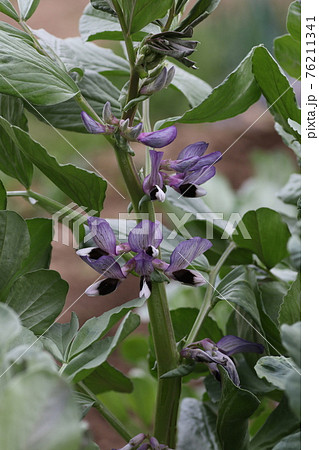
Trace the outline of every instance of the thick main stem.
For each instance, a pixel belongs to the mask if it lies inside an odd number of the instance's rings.
[[[148,307],[157,363],[158,377],[158,382],[155,421],[154,435],[161,443],[165,443],[174,449],[176,442],[176,427],[180,393],[181,389],[181,378],[174,378],[160,379],[161,375],[177,367],[179,357],[176,348],[175,337],[166,296],[165,286],[161,283],[153,283],[152,294],[148,301]]]
[[[212,297],[214,290],[214,285],[218,274],[221,268],[229,255],[236,246],[234,242],[231,242],[222,255],[210,273],[208,284],[205,295],[202,305],[187,339],[185,343],[185,347],[196,340],[196,337],[207,315],[213,306],[212,301]]]

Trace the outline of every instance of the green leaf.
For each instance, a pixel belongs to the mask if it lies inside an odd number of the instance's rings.
[[[18,0],[18,4],[21,18],[25,21],[29,19],[32,16],[39,4],[40,0]]]
[[[93,71],[105,76],[109,74],[118,75],[129,75],[130,69],[127,60],[115,54],[111,49],[103,48],[93,43],[83,42],[80,37],[62,39],[55,36],[42,29],[32,31],[38,37],[41,44],[49,47],[59,58],[65,65],[69,69],[76,67],[80,68],[85,72],[88,70]]]
[[[95,9],[89,4],[84,10],[83,15],[81,16],[79,28],[81,36],[84,41],[91,41],[100,39],[113,40],[123,40],[123,36],[121,27],[116,17],[106,12]],[[150,24],[143,29],[132,35],[133,40],[138,41],[142,40],[145,35],[149,33],[156,33],[160,32],[160,27]]]
[[[212,92],[204,101],[194,108],[188,111],[182,116],[166,119],[157,123],[156,128],[162,128],[176,122],[185,123],[191,123],[214,122],[236,116],[246,110],[260,98],[260,90],[256,82],[252,69],[252,58],[254,54],[254,48],[234,71],[218,86]]]
[[[279,441],[286,436],[298,430],[300,426],[300,422],[292,412],[288,405],[287,399],[283,397],[282,401],[270,415],[262,427],[258,431],[251,441],[249,449],[252,450],[272,450]]]
[[[274,40],[274,54],[280,65],[289,75],[297,79],[301,77],[301,44],[297,41],[287,34],[283,36],[279,37]]]
[[[286,185],[278,192],[277,196],[285,203],[293,205],[297,205],[297,203],[301,195],[301,175],[299,174],[293,173],[295,174],[291,174],[289,179]]]
[[[12,211],[0,211],[0,301],[5,301],[4,293],[12,281],[28,254],[30,239],[27,226],[24,220],[16,213]]]
[[[159,2],[155,2],[152,0],[121,0],[122,5],[122,9],[124,13],[129,34],[133,34],[137,32],[153,21],[160,18],[164,17],[167,12],[171,7],[173,3],[173,0],[162,0]]]
[[[261,298],[264,311],[269,316],[276,326],[278,326],[278,316],[280,308],[283,302],[284,297],[287,293],[288,288],[288,284],[282,282],[276,281],[271,281],[267,280],[264,282],[259,282],[259,289],[261,294]]]
[[[175,65],[175,74],[170,86],[177,88],[187,99],[191,107],[194,107],[200,104],[205,98],[209,96],[212,91],[211,86],[203,80],[181,68]]]
[[[101,394],[107,391],[113,391],[127,393],[131,393],[133,390],[133,384],[131,380],[116,368],[105,362],[94,370],[89,376],[85,378],[84,382],[87,387],[96,395]]]
[[[52,247],[51,245],[52,237],[52,229],[53,223],[51,219],[45,218],[33,218],[26,220],[31,241],[30,242],[30,249],[28,257],[23,262],[22,268],[19,274],[28,272],[39,269],[48,269],[50,264]]]
[[[239,266],[233,270],[222,279],[215,290],[214,297],[220,300],[224,300],[239,306],[243,309],[254,319],[255,323],[261,327],[261,322],[254,292],[252,289],[248,280],[246,271],[244,267]]]
[[[68,359],[68,353],[70,345],[76,334],[79,328],[79,322],[76,314],[72,311],[70,322],[64,324],[58,323],[54,323],[44,334],[41,339],[46,349],[57,359],[62,362],[66,362]]]
[[[298,322],[292,325],[287,325],[285,324],[281,326],[281,330],[282,340],[284,346],[288,351],[290,355],[294,360],[299,367],[301,367],[301,324],[302,323]]]
[[[19,22],[19,17],[16,11],[12,5],[9,0],[0,0],[0,12],[1,12],[10,17],[16,21]]]
[[[103,205],[107,183],[103,179],[92,172],[76,167],[72,164],[60,165],[54,157],[50,156],[42,146],[31,138],[29,134],[17,127],[12,125],[6,120],[0,117],[0,127],[4,129],[14,142],[45,175],[76,203],[80,206],[86,207],[90,210],[99,211],[103,210]]]
[[[35,373],[26,373],[11,381],[5,390],[1,393],[0,412],[2,419],[0,425],[0,447],[9,450],[23,450],[27,448],[35,450],[78,450],[80,446],[81,436],[83,432],[83,428],[79,421],[79,412],[73,400],[72,392],[64,380],[55,373],[42,370]]]
[[[257,408],[260,402],[256,396],[248,391],[247,391],[236,386],[229,377],[225,369],[221,366],[219,366],[220,376],[221,374],[222,392],[221,399],[219,405],[217,420],[217,431],[223,450],[234,450],[234,443],[236,443],[236,450],[241,450],[248,449],[249,440],[248,423],[249,418]]]
[[[301,41],[301,2],[299,1],[295,1],[290,4],[288,12],[287,21],[287,29],[294,39]]]
[[[280,325],[285,324],[292,325],[296,322],[300,322],[301,318],[301,278],[299,273],[296,280],[293,283],[284,298],[280,309],[278,318]]]
[[[81,410],[81,417],[84,418],[89,411],[94,405],[95,404],[95,400],[93,400],[87,395],[83,393],[78,391],[74,391],[73,393],[73,397],[76,402]],[[87,450],[87,446],[86,448],[82,450]]]
[[[0,337],[1,349],[4,350],[6,349],[7,345],[19,335],[22,329],[19,318],[15,312],[11,308],[4,304],[0,303]]]
[[[261,208],[256,211],[248,211],[237,226],[234,232],[233,237],[234,242],[240,247],[248,249],[254,252],[265,265],[269,268],[273,267],[287,256],[287,244],[290,234],[287,226],[282,220],[281,215],[277,212],[268,208]],[[245,236],[241,227],[243,223],[250,236]]]
[[[254,52],[252,60],[252,69],[256,80],[269,105],[269,109],[275,120],[277,122],[284,128],[284,130],[299,139],[299,134],[288,124],[288,118],[300,123],[301,117],[300,109],[298,108],[294,92],[287,79],[281,71],[277,63],[265,47],[257,47]]]
[[[23,31],[5,22],[0,21],[0,31],[3,31],[8,34],[12,36],[23,40],[27,43],[31,45],[34,45],[32,38],[32,37]],[[1,0],[0,0],[0,2],[1,4]]]
[[[193,372],[195,365],[193,364],[181,364],[176,368],[169,371],[160,376],[161,379],[178,377],[182,377],[187,375]]]
[[[272,449],[275,450],[300,450],[301,446],[301,434],[299,431],[298,433],[292,434],[286,437],[276,444],[276,446]]]
[[[15,281],[11,288],[8,296],[6,302],[9,306],[17,312],[23,325],[30,329],[36,334],[40,334],[46,331],[49,326],[53,323],[62,310],[65,302],[65,298],[68,290],[68,285],[66,281],[62,280],[58,272],[51,270],[40,269],[36,271],[28,273],[22,276]]]
[[[139,298],[130,301],[108,311],[98,317],[93,317],[84,323],[84,324],[80,329],[75,338],[70,349],[69,356],[70,360],[72,358],[98,340],[103,336],[129,311],[134,308],[141,307],[145,302],[145,298]]]
[[[181,450],[183,449],[192,450],[219,450],[218,442],[215,431],[216,427],[216,416],[212,409],[208,403],[203,403],[194,398],[184,398],[182,401],[180,414],[178,422],[178,441],[177,448]]]
[[[199,311],[195,308],[179,308],[171,311],[171,317],[173,324],[175,335],[177,342],[187,336],[194,323]],[[222,335],[216,323],[210,317],[206,317],[197,336],[197,341],[205,338],[209,338],[216,342],[221,339]]]
[[[220,0],[198,0],[186,17],[181,23],[176,30],[180,31],[184,29],[188,26],[195,26],[207,17],[209,16],[209,14],[215,10],[219,4]]]
[[[297,370],[297,367],[291,359],[283,356],[265,356],[259,359],[255,367],[256,372],[259,377],[262,378],[264,377],[267,381],[276,387],[281,390],[285,390],[288,376]]]
[[[95,111],[95,112],[101,116],[104,105],[106,101],[110,101],[113,113],[120,118],[120,105],[118,99],[120,92],[114,85],[103,76],[90,70],[86,70],[84,75],[78,84],[82,94]],[[83,124],[81,117],[81,108],[73,98],[69,100],[52,106],[40,106],[34,107],[27,104],[26,106],[31,113],[35,115],[38,119],[55,127],[70,131],[83,132],[88,133]]]
[[[0,169],[8,175],[18,180],[28,189],[31,185],[33,173],[33,166],[30,160],[20,151],[19,147],[15,144],[7,133],[3,130],[0,135]],[[24,108],[23,103],[20,99],[10,96],[0,94],[0,115],[6,118],[11,124],[16,125],[26,131],[27,131],[27,120],[24,114]]]
[[[1,180],[0,181],[0,210],[2,210],[6,209],[7,205],[7,195],[5,187],[3,184]]]
[[[35,104],[49,105],[59,103],[67,100],[75,96],[79,91],[77,86],[69,75],[59,67],[50,59],[40,54],[32,47],[22,40],[14,37],[0,30],[0,92],[20,97]]]
[[[67,377],[74,382],[80,381],[90,375],[94,369],[98,367],[105,362],[111,353],[121,341],[137,328],[140,322],[139,316],[131,312],[129,312],[120,325],[113,338],[109,337],[93,343],[70,361],[64,368],[63,373]]]

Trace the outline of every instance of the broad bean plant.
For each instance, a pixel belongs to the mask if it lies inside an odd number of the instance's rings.
[[[32,29],[27,22],[39,6],[39,0],[0,0],[0,13],[11,20],[0,22],[0,170],[23,185],[25,190],[9,191],[0,183],[0,447],[4,450],[97,450],[84,415],[94,407],[122,438],[122,449],[239,450],[300,449],[300,174],[293,174],[277,196],[291,207],[289,215],[264,207],[246,212],[233,227],[219,217],[217,221],[205,198],[220,195],[214,188],[220,159],[231,158],[236,146],[224,155],[210,143],[190,139],[186,147],[179,146],[178,124],[187,124],[190,132],[196,124],[216,122],[240,115],[263,96],[274,119],[274,127],[300,164],[300,112],[292,86],[300,77],[300,1],[291,2],[287,16],[287,34],[274,40],[274,55],[262,44],[255,46],[221,84],[213,88],[198,77],[194,31],[219,6],[220,0],[90,0],[80,19],[80,37],[60,39],[43,30]],[[105,218],[109,203],[105,199],[108,182],[98,173],[68,164],[62,164],[28,133],[28,119],[32,115],[57,129],[104,136],[106,147],[113,147],[119,171],[127,188],[129,219],[124,228],[118,220]],[[92,284],[85,291],[88,312],[92,296],[98,296],[106,311],[98,317],[92,317],[81,326],[74,311],[69,323],[58,323],[69,286],[56,271],[50,269],[52,222],[47,213],[62,221],[66,216],[77,241],[77,250],[69,249],[86,271],[85,263],[91,267]],[[146,374],[134,414],[138,417],[151,387],[157,396],[147,417],[134,420],[132,410],[124,421],[108,401],[112,392],[125,404],[125,395],[135,388],[134,375],[124,374],[109,363],[109,357],[139,325],[141,308],[148,311],[149,325],[148,350],[138,368]],[[150,111],[154,95],[160,99],[164,89],[174,89],[187,99],[188,109],[179,116],[165,118],[151,124]],[[118,307],[108,310],[107,297],[131,276],[139,277],[140,289],[125,304],[118,295]],[[19,196],[42,208],[44,217],[25,218],[7,209],[7,199]],[[40,171],[70,200],[64,204],[32,188]],[[171,230],[158,220],[158,212],[172,211],[190,213],[183,229]],[[121,41],[122,56],[107,48],[91,41]],[[166,148],[172,142],[180,148],[176,159],[169,158]],[[145,150],[145,164],[139,168],[135,153]],[[207,35],[201,46],[214,46]],[[178,296],[170,309],[167,296]],[[118,325],[112,336],[108,333],[114,325]]]

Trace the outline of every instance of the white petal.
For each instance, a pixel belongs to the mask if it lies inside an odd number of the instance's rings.
[[[86,247],[88,248],[83,248],[76,251],[76,254],[80,256],[88,256],[92,250],[93,250],[97,247]]]

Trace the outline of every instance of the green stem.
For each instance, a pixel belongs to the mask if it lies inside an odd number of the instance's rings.
[[[131,156],[128,152],[128,145],[126,141],[120,136],[116,136],[111,142],[115,151],[118,163],[124,180],[126,184],[127,190],[131,198],[132,204],[135,212],[138,213],[139,211],[139,202],[144,195],[141,183],[139,179],[138,174]]]
[[[152,288],[152,293],[148,301],[148,308],[157,363],[158,379],[155,420],[154,435],[160,442],[168,445],[172,448],[175,448],[177,418],[181,388],[181,378],[167,378],[161,379],[160,376],[169,371],[177,367],[179,356],[176,349],[175,338],[166,296],[165,286],[161,283],[153,283]]]
[[[126,47],[128,55],[128,58],[131,66],[131,70],[134,67],[135,63],[135,53],[134,49],[133,42],[130,36],[130,30],[128,30],[126,22],[121,8],[119,5],[117,0],[113,0],[113,5],[118,17],[119,22],[121,26]]]
[[[175,15],[175,2],[173,2],[173,5],[170,10],[169,13],[168,19],[162,31],[164,32],[169,30]]]
[[[149,111],[150,101],[148,97],[143,103],[143,120],[144,132],[150,132],[151,130],[150,118]],[[149,152],[149,147],[146,147],[145,156],[145,176],[146,176],[151,173],[151,168]]]
[[[26,191],[8,191],[7,194],[8,197],[14,197],[18,196],[22,197],[31,198],[38,201],[41,206],[45,208],[48,212],[54,213],[64,208],[64,205],[50,198],[43,195],[30,190]]]
[[[96,396],[83,382],[78,382],[77,385],[80,389],[83,392],[91,398],[94,402],[95,407],[100,413],[110,424],[123,438],[127,443],[132,437],[128,432],[125,427],[113,413],[108,409],[106,407]]]
[[[195,341],[201,327],[207,315],[213,306],[212,301],[212,297],[214,290],[214,285],[218,274],[221,268],[230,254],[236,246],[235,242],[231,242],[222,255],[210,273],[208,284],[205,295],[202,305],[191,330],[186,341],[185,346],[190,344]]]

